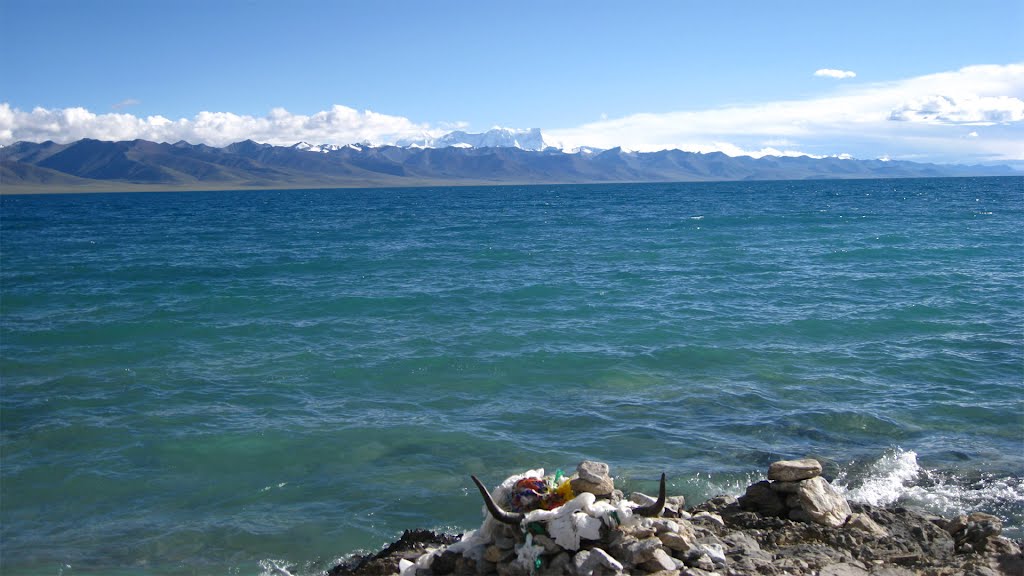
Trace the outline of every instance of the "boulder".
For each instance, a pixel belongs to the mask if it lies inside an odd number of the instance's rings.
[[[800,500],[801,509],[816,523],[832,527],[838,527],[845,523],[852,511],[846,499],[840,494],[823,478],[817,476],[800,482],[800,488],[797,494]]]
[[[769,480],[783,481],[786,482],[798,481],[813,478],[819,476],[822,471],[822,466],[816,459],[801,459],[799,460],[785,460],[772,463],[769,468],[768,476]]]
[[[577,477],[571,480],[571,485],[575,493],[588,492],[598,496],[610,496],[615,489],[613,480],[609,474],[609,467],[606,463],[591,461],[583,461],[578,465],[576,473]]]
[[[752,511],[765,516],[778,516],[783,514],[786,510],[786,506],[780,497],[779,493],[772,489],[770,483],[766,481],[761,481],[748,487],[744,495],[737,499],[742,509]]]
[[[656,572],[677,570],[678,566],[673,558],[663,550],[659,548],[655,550],[650,559],[642,563],[639,567],[648,572]]]
[[[615,572],[619,572],[623,570],[623,565],[609,554],[600,548],[596,547],[589,550],[583,550],[577,553],[573,559],[573,565],[578,576],[591,576],[598,568],[605,568]]]

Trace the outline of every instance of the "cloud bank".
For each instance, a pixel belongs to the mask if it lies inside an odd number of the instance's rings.
[[[444,135],[445,129],[415,123],[405,117],[382,114],[368,110],[360,111],[341,105],[310,115],[293,114],[282,108],[274,108],[268,115],[260,117],[223,112],[201,112],[192,118],[172,120],[159,115],[142,117],[126,113],[95,114],[84,108],[47,109],[38,107],[29,112],[22,111],[2,102],[0,106],[0,145],[22,140],[38,142],[49,140],[64,143],[86,138],[114,141],[140,139],[162,142],[186,141],[194,144],[203,143],[214,146],[222,146],[245,139],[281,145],[289,145],[301,141],[342,144],[359,142],[388,143],[400,140]]]
[[[889,158],[941,162],[991,162],[1024,161],[1024,64],[973,66],[954,71],[916,77],[894,82],[847,85],[844,89],[818,98],[780,101],[699,110],[637,114],[566,128],[546,131],[546,135],[568,147],[586,145],[598,147],[627,146],[635,150],[646,151],[675,148],[701,152],[718,151],[758,157],[766,154],[828,156],[846,153],[858,158]],[[965,139],[969,132],[977,132],[979,136]]]
[[[936,162],[1011,162],[1024,167],[1024,64],[970,66],[959,70],[882,83],[844,83],[843,88],[816,98],[775,101],[728,107],[658,113],[641,113],[563,128],[545,128],[545,139],[569,148],[584,146],[603,148],[621,147],[641,151],[676,149],[697,152],[720,151],[730,155],[823,156],[902,159]],[[160,142],[184,141],[219,146],[247,139],[281,145],[305,141],[317,144],[341,144],[361,142],[380,144],[436,138],[466,124],[434,125],[415,122],[407,118],[337,105],[311,115],[295,114],[277,107],[264,116],[203,111],[190,118],[169,119],[160,115],[143,117],[117,111],[99,115],[83,108],[18,110],[5,103],[0,104],[0,145],[20,140],[69,142],[86,137],[107,140],[143,139]]]

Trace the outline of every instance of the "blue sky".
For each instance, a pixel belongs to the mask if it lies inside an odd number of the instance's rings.
[[[665,2],[570,2],[326,1],[0,0],[4,47],[0,57],[0,143],[39,138],[183,136],[217,145],[246,134],[278,144],[313,138],[367,140],[383,143],[420,133],[434,134],[457,128],[480,132],[494,126],[539,127],[559,144],[644,149],[671,147],[758,154],[765,151],[940,161],[1024,161],[1024,1],[927,2]],[[747,132],[722,117],[762,119],[782,109],[781,114]],[[823,68],[856,73],[847,79],[813,74]],[[844,127],[828,119],[829,114],[847,115]],[[880,119],[865,131],[870,114]],[[863,119],[848,114],[863,107]],[[800,117],[804,102],[810,120]]]

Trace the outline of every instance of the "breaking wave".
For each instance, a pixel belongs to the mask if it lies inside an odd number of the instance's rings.
[[[897,447],[885,453],[882,457],[865,465],[853,463],[838,475],[834,484],[849,500],[876,506],[899,504],[947,517],[975,511],[982,511],[996,515],[1004,521],[1004,534],[1019,539],[1024,533],[1024,477],[975,472],[927,469],[919,464],[916,452]]]

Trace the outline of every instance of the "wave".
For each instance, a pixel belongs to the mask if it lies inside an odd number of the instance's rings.
[[[1017,539],[1024,535],[1024,477],[991,473],[928,469],[919,464],[916,452],[897,447],[888,451],[875,461],[864,464],[852,463],[837,475],[834,484],[851,501],[877,506],[904,505],[946,517],[977,511],[994,514],[1004,520],[1004,534]]]

